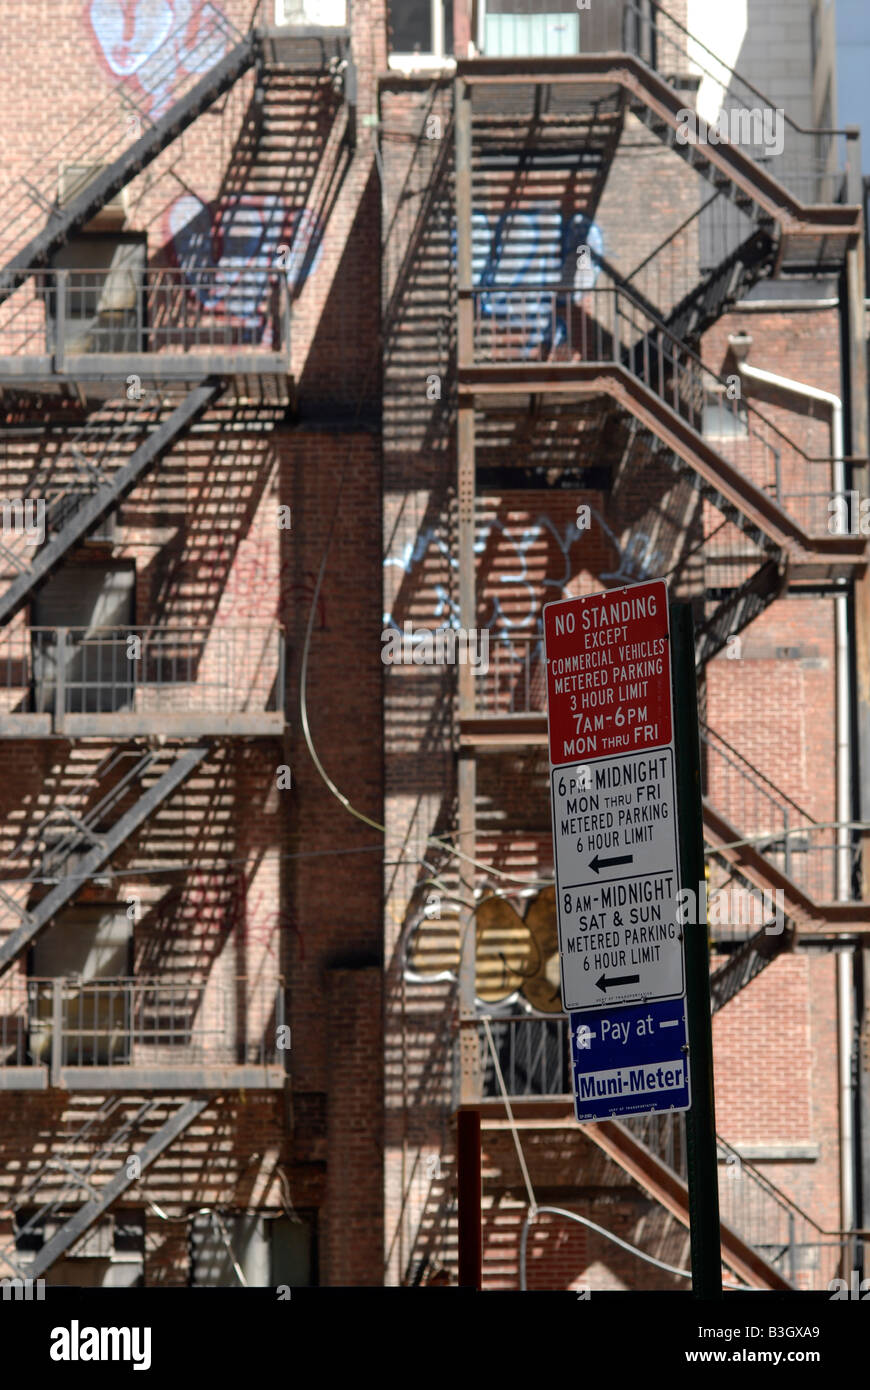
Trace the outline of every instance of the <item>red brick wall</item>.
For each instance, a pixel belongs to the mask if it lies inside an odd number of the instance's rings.
[[[346,111],[329,78],[278,70],[266,73],[262,136],[256,139],[253,73],[247,74],[134,181],[127,191],[127,228],[146,233],[149,263],[172,266],[185,250],[174,234],[201,202],[207,224],[205,261],[256,254],[242,244],[265,209],[274,208],[281,241],[291,243],[302,219],[320,235],[306,282],[296,284],[290,356],[299,416],[240,399],[232,383],[225,399],[136,488],[121,508],[115,547],[85,552],[136,564],[136,622],[248,632],[248,645],[228,674],[238,697],[264,701],[277,677],[277,664],[250,645],[254,624],[281,622],[287,636],[287,733],[283,739],[216,740],[205,763],[116,856],[117,882],[88,896],[142,900],[133,940],[137,971],[228,988],[238,975],[273,1007],[275,989],[286,989],[291,1039],[287,1093],[232,1092],[214,1099],[202,1117],[127,1194],[131,1204],[153,1197],[174,1221],[148,1216],[145,1282],[182,1283],[189,1277],[185,1227],[174,1222],[192,1205],[216,1204],[228,1211],[318,1209],[325,1236],[319,1276],[332,1285],[381,1279],[380,1060],[381,857],[378,832],[353,819],[325,787],[304,747],[299,720],[301,651],[326,544],[332,551],[316,609],[307,684],[313,742],[344,795],[376,822],[382,817],[380,611],[380,452],[377,437],[380,202],[370,138],[362,126],[355,154],[346,143]],[[14,135],[5,164],[7,187],[111,89],[112,83],[80,0],[66,0],[48,10],[6,5],[3,18],[11,80],[0,96],[0,118]],[[0,822],[5,878],[33,872],[33,849],[10,853],[62,799],[79,811],[95,798],[86,778],[117,742],[5,741]],[[0,496],[27,495],[35,474],[61,480],[50,466],[82,419],[80,410],[26,397],[3,402],[23,433],[3,438]],[[76,1127],[82,1099],[51,1092],[44,1095],[5,1093],[0,1103],[7,1208],[43,1149]],[[352,7],[360,113],[374,111],[374,76],[386,66],[385,5],[362,1]],[[130,136],[125,112],[111,108],[91,158],[113,158]],[[356,1070],[335,1063],[345,1025],[366,1042]],[[45,351],[39,305],[20,314],[34,330],[28,351]],[[251,17],[248,0],[229,0],[220,8],[243,31]],[[275,1029],[259,1006],[247,1008],[250,1037]],[[278,789],[275,772],[291,765],[293,789]],[[278,506],[292,507],[292,530],[278,527]],[[60,425],[51,440],[33,432],[53,419]],[[168,862],[189,866],[181,873],[154,873]],[[9,304],[35,303],[28,287]],[[117,1154],[99,1175],[107,1176],[125,1157]],[[347,472],[337,512],[337,476]],[[124,372],[110,385],[124,397]]]

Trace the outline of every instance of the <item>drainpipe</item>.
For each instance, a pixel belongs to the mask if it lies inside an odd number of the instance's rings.
[[[852,818],[852,761],[850,712],[851,682],[848,642],[848,600],[845,581],[840,580],[835,597],[836,781],[837,848],[836,857],[836,900],[847,901],[851,898],[851,854],[848,824]],[[839,1114],[841,1228],[851,1232],[856,1225],[853,1115],[855,1098],[852,1076],[852,1046],[854,1023],[853,972],[853,948],[847,947],[837,950]],[[833,496],[845,494],[845,475],[842,398],[832,393],[749,365],[746,358],[752,343],[751,335],[740,333],[728,337],[741,377],[826,405],[831,411],[832,472]],[[845,1266],[848,1271],[854,1267],[853,1241],[843,1251],[849,1256]]]

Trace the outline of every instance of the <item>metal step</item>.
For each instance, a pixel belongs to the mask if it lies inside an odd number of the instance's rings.
[[[714,1013],[723,1007],[754,979],[778,956],[792,949],[795,935],[793,927],[789,926],[777,933],[770,933],[763,927],[728,956],[727,961],[712,974],[710,981],[712,1008]]]
[[[733,593],[719,602],[715,612],[696,626],[696,664],[700,668],[727,646],[728,638],[742,631],[782,593],[786,582],[784,556],[778,559],[770,558]]]

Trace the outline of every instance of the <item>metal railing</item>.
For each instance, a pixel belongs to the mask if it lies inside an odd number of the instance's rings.
[[[277,623],[251,622],[241,626],[213,626],[204,630],[189,626],[141,627],[16,627],[0,633],[0,710],[4,714],[105,714],[121,712],[167,714],[256,712],[281,709],[284,661],[283,631]]]
[[[487,671],[475,676],[475,697],[477,712],[504,715],[546,711],[546,670],[542,633],[533,631],[514,632],[489,632],[489,662]]]
[[[561,1016],[550,1018],[529,1015],[520,1017],[491,1018],[490,1027],[497,1056],[509,1097],[572,1095],[573,1090],[570,1051],[568,1044],[568,1020]],[[493,1060],[482,1026],[480,1026],[482,1092],[483,1098],[498,1098],[501,1093]]]
[[[720,1218],[797,1288],[825,1288],[838,1272],[849,1247],[848,1238],[826,1231],[727,1142],[718,1137]],[[491,1018],[490,1027],[507,1091],[510,1099],[549,1098],[571,1099],[573,1089],[567,1017],[523,1016]],[[688,1179],[685,1114],[672,1112],[629,1117],[621,1121],[643,1144],[684,1181]],[[482,1023],[479,1028],[483,1098],[499,1098],[501,1093]]]
[[[624,275],[622,283],[656,307],[662,318],[666,318],[691,295],[699,302],[702,283],[710,276],[706,297],[713,301],[731,291],[736,273],[732,263],[739,248],[743,247],[743,255],[751,254],[751,241],[755,229],[751,218],[719,191],[711,192],[708,185],[696,174],[698,181],[698,206],[653,250]],[[607,267],[603,266],[602,285],[608,282]],[[596,260],[594,249],[590,247],[590,259]]]
[[[103,270],[31,270],[25,282],[0,305],[0,357],[53,355],[58,370],[67,358],[94,355],[114,355],[250,352],[289,353],[291,307],[287,271],[274,266],[275,248],[262,248],[260,265],[234,266],[147,267],[124,265]]]
[[[55,1079],[63,1067],[269,1064],[280,1060],[277,1029],[285,1022],[283,981],[255,982],[243,976],[227,983],[199,982],[172,983],[155,978],[120,977],[108,980],[84,981],[73,978],[17,977],[0,983],[0,1068],[48,1065]]]
[[[69,123],[51,123],[52,142],[42,150],[4,202],[4,217],[0,229],[0,267],[24,247],[30,236],[87,185],[89,174],[114,161],[145,132],[241,39],[241,35],[213,3],[203,3],[191,18],[183,6],[155,49],[137,64],[135,52],[120,42],[111,51],[112,59],[128,67],[114,87],[82,117]]]
[[[824,1230],[815,1220],[727,1142],[717,1135],[720,1220],[762,1255],[793,1287],[800,1289],[825,1289],[839,1272],[851,1246],[848,1237]],[[665,1113],[627,1118],[623,1122],[640,1141],[684,1180],[688,1181],[685,1114]]]
[[[847,132],[831,128],[806,129],[797,123],[655,3],[644,0],[624,0],[623,45],[678,88],[697,87],[697,97],[689,104],[714,125],[720,117],[732,144],[737,144],[768,173],[804,203],[832,204],[844,199]]]
[[[819,823],[794,800],[768,779],[719,734],[705,724],[700,729],[704,792],[713,806],[761,853],[817,903],[834,902],[837,898],[838,831],[836,825]],[[858,844],[852,836],[851,855],[853,895],[857,890]]]
[[[689,425],[714,443],[716,450],[760,490],[768,493],[808,534],[827,535],[833,484],[833,465],[829,456],[813,457],[746,400],[729,394],[728,383],[705,366],[698,355],[622,288],[572,289],[542,284],[517,289],[483,286],[459,292],[473,301],[475,363],[571,361],[587,363],[617,363],[638,378]]]

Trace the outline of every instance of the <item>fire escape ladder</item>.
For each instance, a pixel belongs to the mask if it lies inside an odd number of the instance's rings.
[[[140,1102],[138,1111],[122,1113],[120,1123],[108,1137],[91,1148],[84,1168],[79,1166],[64,1153],[74,1154],[86,1144],[92,1131],[107,1123],[124,1104],[122,1097],[116,1094],[108,1097],[89,1114],[81,1126],[28,1177],[21,1190],[14,1209],[15,1219],[22,1210],[29,1210],[31,1201],[42,1185],[57,1171],[65,1173],[69,1179],[55,1196],[34,1209],[21,1225],[15,1224],[15,1237],[20,1238],[40,1229],[45,1219],[73,1200],[81,1190],[95,1193],[91,1178],[103,1162],[113,1154],[160,1103],[156,1098]],[[5,1249],[2,1256],[11,1264],[15,1264],[10,1251]]]
[[[709,660],[727,646],[729,638],[739,634],[782,593],[786,580],[784,557],[766,559],[760,566],[727,595],[719,599],[710,596],[707,602],[716,604],[711,614],[696,622],[696,663],[699,669]]]
[[[668,241],[663,242],[654,254],[627,276],[619,272],[603,254],[590,246],[590,257],[605,273],[607,279],[624,292],[656,325],[650,327],[648,335],[652,341],[659,329],[664,328],[685,347],[694,342],[744,295],[748,289],[773,270],[776,252],[776,240],[770,225],[753,228],[750,234],[715,265],[700,273],[700,277],[672,307],[666,309],[652,301],[635,282],[668,246]],[[691,218],[678,230],[684,232],[695,218]]]
[[[180,785],[206,757],[209,748],[204,746],[188,748],[178,753],[171,765],[139,798],[132,807],[107,829],[101,832],[99,842],[91,847],[76,863],[75,872],[63,878],[36,904],[29,909],[28,918],[6,938],[0,947],[0,975],[6,974],[20,954],[50,922],[57,912],[74,898],[85,882],[107,864],[115,852]],[[104,801],[101,805],[104,812],[107,806]],[[61,856],[68,857],[69,850]]]
[[[147,473],[172,447],[222,393],[225,384],[220,380],[212,378],[193,388],[167,418],[157,424],[121,466],[107,479],[103,469],[98,470],[102,478],[89,493],[77,487],[52,495],[48,492],[47,523],[55,533],[38,552],[29,567],[17,576],[0,597],[0,625],[5,624],[28,599],[34,590],[58,567],[73,548],[86,538],[110,512],[116,508]]]
[[[96,1164],[91,1160],[88,1174],[76,1178],[71,1174],[72,1182],[78,1181],[92,1196],[41,1248],[27,1267],[28,1277],[35,1278],[43,1276],[61,1256],[108,1211],[111,1206],[190,1125],[209,1104],[209,1098],[185,1100],[136,1151],[137,1165],[131,1169],[127,1155],[113,1177],[99,1189],[95,1189],[88,1180]],[[151,1101],[144,1104],[131,1122],[125,1126],[121,1137],[113,1137],[111,1148],[118,1150],[122,1138],[127,1138],[160,1102]],[[42,1211],[57,1207],[56,1201]]]
[[[630,381],[627,389],[613,391],[699,476],[713,501],[758,544],[772,543],[771,548],[789,555],[792,570],[841,564],[861,568],[865,562],[865,547],[859,538],[837,537],[809,531],[806,522],[791,515],[777,498],[779,460],[784,452],[793,451],[810,471],[813,465],[800,448],[753,407],[743,403],[743,412],[731,410],[735,422],[745,420],[745,447],[738,438],[734,454],[742,452],[756,477],[748,477],[746,465],[731,459],[705,435],[703,419],[706,397],[715,393],[726,399],[727,382],[708,369],[690,348],[660,324],[650,326],[636,342],[616,349],[619,360]],[[636,317],[639,311],[629,295],[630,312]]]
[[[704,799],[703,812],[706,860],[723,871],[726,879],[735,881],[747,896],[754,894],[775,908],[774,921],[761,925],[757,931],[736,942],[735,948],[710,978],[714,1012],[725,1005],[779,955],[792,949],[798,939],[820,938],[867,927],[868,907],[860,901],[837,902],[818,900],[779,867],[769,855],[779,856],[791,871],[812,874],[826,897],[833,882],[837,849],[835,833],[806,817],[804,826],[792,814],[792,829],[797,825],[808,843],[814,830],[827,834],[831,843],[804,844],[803,849],[815,848],[817,861],[829,852],[829,864],[795,869],[796,854],[789,855],[790,836],[787,812],[795,806],[781,793],[784,831],[771,830],[761,841],[766,841],[767,854],[753,843],[749,843],[725,816]],[[736,940],[732,931],[722,933],[716,945]],[[709,745],[709,731],[702,731],[702,742]]]
[[[657,1202],[689,1230],[690,1224],[689,1190],[686,1180],[618,1120],[606,1120],[595,1124],[581,1126],[585,1134],[615,1162]],[[764,1256],[731,1227],[722,1222],[720,1226],[722,1262],[752,1289],[788,1291],[792,1286]]]
[[[731,902],[727,923],[718,911],[709,913],[713,949],[728,956],[710,978],[714,1011],[722,1007],[757,976],[778,955],[791,949],[801,932],[819,932],[831,910],[848,917],[855,905],[838,903],[832,910],[823,900],[835,898],[838,849],[836,827],[821,825],[708,725],[702,724],[700,734],[707,792],[704,807],[706,855],[711,871],[711,902]],[[732,817],[712,808],[711,797],[727,808],[738,807],[739,831],[732,823]],[[727,890],[732,882],[737,888],[736,895]]]

